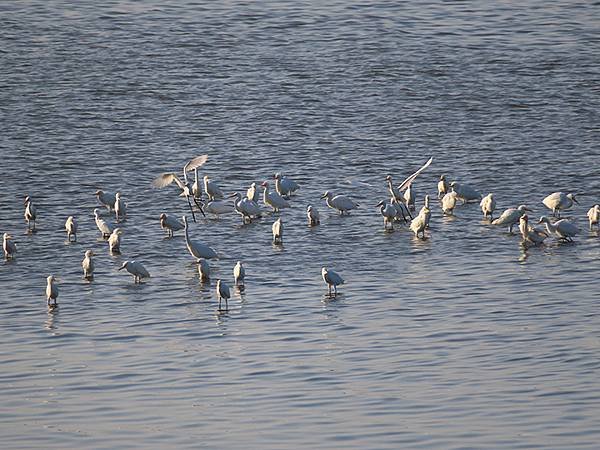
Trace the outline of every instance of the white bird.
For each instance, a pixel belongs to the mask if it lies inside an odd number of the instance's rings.
[[[528,221],[528,217],[525,213],[520,219],[519,225],[519,229],[525,245],[530,244],[535,246],[543,243],[548,236],[548,234],[543,231],[538,230],[529,226]]]
[[[461,199],[465,203],[472,201],[480,201],[482,197],[480,193],[472,187],[465,184],[460,184],[456,182],[451,182],[450,186],[453,191],[457,193],[457,198]]]
[[[401,192],[393,185],[392,176],[387,174],[386,178],[385,178],[388,184],[388,189],[392,198],[393,199],[397,201],[401,201],[402,197]]]
[[[237,212],[241,215],[244,223],[246,223],[246,221],[251,222],[252,218],[256,217],[260,217],[260,208],[257,203],[253,201],[248,198],[242,198],[241,193],[234,193],[229,196],[229,198],[234,198],[234,207]]]
[[[57,304],[57,300],[59,293],[58,288],[55,283],[56,280],[54,276],[51,275],[47,277],[47,285],[46,289],[47,305],[50,307],[54,307],[58,306]]]
[[[281,217],[272,224],[273,243],[276,244],[283,244],[283,225]]]
[[[570,221],[566,219],[559,220],[553,224],[551,222],[546,216],[542,216],[537,223],[545,223],[546,228],[549,234],[553,234],[561,240],[572,242],[573,240],[572,238],[580,232],[579,228]]]
[[[198,262],[198,269],[200,277],[201,282],[208,281],[210,278],[210,266],[207,260],[201,258]]]
[[[134,283],[141,283],[141,279],[150,277],[150,274],[142,264],[136,261],[125,261],[122,265],[118,270],[124,269],[131,274],[134,278]]]
[[[453,215],[453,212],[457,202],[457,194],[454,190],[450,192],[446,193],[442,199],[442,209],[444,214],[449,215]]]
[[[593,225],[598,225],[600,221],[600,205],[597,204],[588,210],[587,215],[589,222],[589,226],[591,231],[593,229]]]
[[[326,203],[330,208],[338,210],[342,216],[345,211],[348,215],[350,210],[357,208],[359,204],[355,202],[348,197],[343,195],[338,195],[334,196],[331,192],[327,191],[321,196],[322,199],[326,199]]]
[[[521,217],[528,211],[533,211],[525,205],[521,205],[517,208],[510,208],[506,210],[496,219],[492,221],[492,225],[505,226],[509,226],[509,233],[512,233],[513,226],[519,222]]]
[[[102,234],[103,239],[104,238],[108,238],[112,232],[112,231],[111,227],[107,224],[107,222],[102,219],[99,214],[98,208],[94,209],[95,222],[97,226],[97,227]]]
[[[430,220],[431,212],[429,208],[429,200],[427,195],[426,198],[425,205],[421,209],[417,217],[416,217],[411,221],[410,228],[418,239],[420,232],[422,235],[422,239],[425,239],[425,230],[428,225]]]
[[[200,184],[199,177],[198,169],[197,167],[193,169],[194,171],[194,182],[192,186],[192,194],[195,199],[201,199],[202,197],[202,189]]]
[[[36,216],[37,218],[36,208],[33,204],[30,197],[26,196],[24,203],[25,207],[24,217],[28,225],[28,231],[35,231],[36,225]],[[31,223],[33,223],[33,228],[31,228]]]
[[[415,208],[415,201],[416,197],[413,188],[412,190],[412,185],[411,183],[405,191],[403,197],[407,207],[410,209],[414,210]]]
[[[167,231],[169,237],[173,237],[175,231],[181,230],[185,228],[184,224],[175,218],[164,213],[159,216],[160,224],[161,228]]]
[[[308,222],[309,226],[314,226],[320,224],[320,215],[318,210],[311,205],[308,205],[307,210],[307,214]]]
[[[274,175],[276,192],[284,197],[288,197],[301,187],[298,184],[298,183],[285,176],[284,177],[281,173],[277,173]]]
[[[189,237],[188,224],[186,216],[183,216],[182,221],[183,219],[184,226],[186,245],[188,250],[190,254],[198,260],[203,259],[214,259],[218,258],[217,253],[212,248],[197,241],[191,240]]]
[[[490,217],[490,221],[493,220],[493,214],[495,210],[496,206],[496,202],[494,198],[493,193],[491,193],[481,199],[480,205],[484,218]]]
[[[4,232],[3,237],[3,249],[5,260],[12,259],[14,258],[17,252],[17,247],[15,243],[11,241],[12,237],[10,234]]]
[[[241,261],[237,261],[236,265],[234,267],[233,271],[235,286],[240,285],[244,286],[245,285],[244,281],[245,275],[245,269]]]
[[[120,253],[121,235],[124,232],[119,228],[115,228],[111,234],[108,239],[109,249],[110,253]]]
[[[412,220],[413,217],[405,203],[392,197],[391,201],[391,205],[396,209],[396,214],[395,219],[398,223],[402,219],[406,224],[409,218]]]
[[[442,174],[438,183],[438,198],[442,198],[449,191],[449,187],[448,183],[444,174]]]
[[[334,291],[334,295],[337,295],[337,286],[344,284],[343,278],[338,274],[332,270],[329,270],[322,266],[322,277],[325,282],[328,286],[328,295],[331,296],[332,294],[331,290],[333,285]]]
[[[425,228],[429,228],[429,224],[431,215],[430,204],[430,199],[429,195],[425,195],[424,200],[424,205],[419,212],[419,214],[423,214],[425,218]]]
[[[225,309],[228,310],[228,301],[230,297],[230,289],[229,285],[218,278],[216,286],[216,291],[219,304],[218,308],[221,310],[222,299],[226,300],[225,301]]]
[[[210,200],[220,199],[224,197],[223,193],[215,181],[210,180],[208,176],[203,177],[204,186],[204,190]]]
[[[278,193],[270,191],[269,187],[269,183],[266,181],[261,184],[264,190],[263,197],[264,204],[267,206],[270,206],[275,213],[281,209],[290,207],[290,203]]]
[[[397,214],[397,211],[395,207],[384,200],[381,200],[375,207],[379,207],[381,215],[383,216],[384,226],[384,230],[388,229],[388,223],[393,231],[393,222]]]
[[[69,216],[66,221],[65,225],[65,229],[67,233],[69,243],[70,241],[71,243],[71,236],[73,236],[75,241],[77,240],[77,230],[78,226],[76,221],[74,217],[73,216]]]
[[[560,218],[560,211],[563,210],[569,209],[573,206],[573,202],[578,203],[575,194],[572,193],[566,194],[563,192],[556,192],[549,195],[542,200],[543,204],[553,212],[553,215]]]
[[[388,188],[393,199],[400,203],[404,199],[406,206],[414,208],[414,192],[411,187],[412,184],[419,174],[431,165],[434,157],[430,157],[426,163],[415,172],[405,179],[398,187],[394,187],[392,183],[392,179],[391,175],[386,176],[386,180],[388,183]],[[404,192],[404,196],[400,196],[402,192]]]
[[[84,259],[82,261],[82,268],[83,270],[84,278],[89,280],[93,278],[94,267],[94,263],[92,257],[94,254],[92,250],[87,250],[85,253]]]
[[[119,192],[118,191],[115,195],[115,200],[114,209],[116,217],[116,221],[117,223],[126,217],[126,204],[121,200],[121,196]]]
[[[105,192],[101,190],[97,190],[95,193],[98,199],[98,201],[110,211],[113,209],[116,201],[116,197],[115,194]]]
[[[231,203],[225,200],[212,200],[205,204],[204,207],[205,212],[213,214],[216,216],[218,216],[222,214],[226,214],[233,211],[234,207]]]
[[[253,182],[247,191],[246,197],[251,201],[258,203],[260,196],[260,194],[256,186],[256,182]]]

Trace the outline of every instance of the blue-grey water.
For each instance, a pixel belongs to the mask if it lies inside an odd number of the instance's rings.
[[[10,232],[19,248],[16,260],[0,264],[1,309],[0,442],[7,449],[259,448],[436,449],[596,449],[600,440],[600,315],[598,311],[600,236],[587,230],[586,211],[600,200],[600,12],[598,3],[578,1],[470,2],[157,1],[33,1],[0,2],[0,232]],[[419,206],[425,193],[434,195],[440,173],[495,194],[500,210],[526,202],[535,218],[547,213],[540,200],[553,191],[578,192],[580,204],[566,214],[584,229],[571,245],[549,239],[544,247],[523,250],[519,237],[483,222],[477,203],[458,207],[455,218],[444,218],[435,202],[427,241],[417,240],[404,226],[387,234],[375,204],[388,196],[384,177],[390,173],[398,183],[432,156],[435,162],[415,183]],[[180,216],[189,211],[174,187],[152,190],[149,182],[162,171],[180,171],[185,161],[204,152],[211,156],[199,175],[210,175],[229,193],[283,172],[302,184],[289,209],[281,213],[285,226],[284,247],[271,245],[271,215],[244,227],[236,213],[191,224],[191,235],[219,251],[211,284],[202,285],[181,234],[167,240],[157,221],[161,211]],[[92,213],[97,189],[121,192],[129,207],[120,256],[110,256],[94,225]],[[232,282],[232,267],[243,259],[248,274],[244,293],[234,291],[228,313],[218,313],[214,287],[216,276]],[[362,206],[348,217],[339,217],[318,198],[325,189],[353,196]],[[328,300],[320,266],[332,267],[346,279],[336,300]],[[144,263],[153,277],[139,285],[117,267],[128,258]],[[28,236],[23,216],[23,196],[29,193],[38,209],[38,232]],[[60,277],[59,309],[47,311],[44,293],[46,276]],[[80,263],[87,248],[96,251],[96,278],[91,284],[82,279]],[[66,244],[64,221],[71,214],[79,220],[78,243]],[[316,228],[306,227],[306,205],[318,206],[323,222]]]

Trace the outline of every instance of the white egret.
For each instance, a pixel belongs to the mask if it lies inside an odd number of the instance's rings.
[[[245,269],[241,261],[237,261],[236,265],[235,265],[233,270],[234,280],[236,286],[240,285],[244,286],[245,285],[244,281],[245,277]]]
[[[386,180],[388,183],[388,188],[393,199],[400,203],[403,199],[407,207],[414,209],[414,204],[415,198],[414,191],[411,186],[417,176],[430,166],[434,157],[430,157],[428,161],[415,172],[405,179],[401,184],[396,187],[393,186],[391,175],[386,176]],[[403,196],[400,194],[404,192]]]
[[[226,300],[225,301],[225,309],[228,310],[228,301],[231,295],[230,292],[230,288],[228,284],[222,280],[218,279],[216,285],[216,291],[219,304],[218,306],[219,310],[221,310],[222,299]]]
[[[438,188],[438,198],[442,198],[445,194],[449,192],[449,187],[448,183],[444,174],[442,174],[439,181],[437,186]]]
[[[234,193],[229,196],[229,198],[234,198],[234,207],[237,212],[241,215],[244,223],[251,222],[252,218],[256,217],[260,217],[260,208],[257,203],[253,201],[248,198],[242,198],[241,193]]]
[[[457,202],[457,198],[458,196],[456,192],[455,191],[451,191],[451,192],[446,193],[442,199],[442,209],[444,214],[449,215],[453,215],[453,212]]]
[[[273,243],[276,244],[283,244],[283,226],[282,219],[278,218],[272,225]]]
[[[357,208],[359,204],[355,202],[348,197],[343,195],[338,195],[334,196],[331,192],[327,191],[321,196],[322,199],[326,199],[326,203],[330,208],[338,210],[342,216],[345,211],[348,215],[350,210]]]
[[[122,265],[118,270],[124,269],[131,274],[134,278],[134,283],[141,283],[142,278],[149,278],[150,274],[142,264],[136,261],[125,261]]]
[[[530,244],[535,246],[543,243],[548,236],[548,234],[543,231],[538,230],[529,226],[528,222],[528,218],[527,213],[520,217],[519,225],[519,229],[525,245]]]
[[[573,206],[573,202],[578,203],[575,194],[571,193],[567,194],[563,192],[554,192],[543,199],[542,203],[553,212],[553,215],[560,218],[560,211],[563,210],[569,209]]]
[[[284,177],[281,173],[277,173],[274,175],[276,192],[280,195],[284,197],[288,197],[301,187],[298,184],[298,183],[285,176]]]
[[[74,217],[73,216],[69,216],[66,221],[65,225],[65,229],[68,237],[68,241],[71,242],[71,236],[73,236],[75,241],[77,240],[77,232],[78,226],[76,221]]]
[[[308,221],[309,226],[314,226],[320,224],[320,216],[319,212],[316,208],[311,205],[308,205],[307,209],[307,213]]]
[[[205,259],[200,259],[198,262],[198,268],[200,279],[203,282],[208,281],[210,278],[210,266],[207,260]]]
[[[24,218],[28,225],[28,231],[35,231],[36,225],[36,219],[37,215],[36,208],[33,204],[30,197],[27,195],[24,201],[25,207]],[[33,223],[33,228],[31,228],[31,223]]]
[[[431,212],[429,208],[429,197],[427,194],[425,197],[425,204],[421,209],[418,215],[411,221],[410,228],[418,239],[420,232],[422,235],[422,239],[425,239],[425,230],[428,226],[430,220]]]
[[[192,185],[192,189],[191,189],[193,197],[196,199],[200,200],[202,197],[202,188],[200,183],[199,178],[198,168],[194,168],[194,182]]]
[[[410,209],[414,210],[415,208],[415,201],[416,197],[413,189],[412,188],[412,184],[410,184],[405,191],[403,196],[406,206]]]
[[[204,186],[204,190],[210,200],[220,199],[224,197],[223,193],[215,181],[210,180],[208,176],[203,177]]]
[[[94,263],[92,257],[94,254],[92,250],[87,250],[85,253],[84,259],[82,260],[82,264],[83,274],[84,278],[89,280],[93,278],[94,267]]]
[[[381,215],[383,216],[384,226],[384,230],[388,230],[388,223],[393,231],[393,222],[397,214],[397,211],[395,207],[384,200],[381,200],[375,207],[379,207]]]
[[[120,249],[121,239],[121,234],[124,232],[119,227],[115,228],[111,234],[108,239],[109,249],[110,253],[121,253]]]
[[[480,206],[482,211],[485,219],[489,216],[491,222],[493,219],[493,214],[496,207],[496,202],[493,193],[491,193],[481,199]]]
[[[246,197],[251,201],[258,203],[260,196],[260,194],[256,186],[256,182],[253,182],[247,191]]]
[[[17,251],[17,247],[15,243],[11,241],[12,237],[9,233],[4,233],[3,236],[3,249],[5,260],[12,259],[16,256]]]
[[[388,189],[392,198],[397,201],[400,201],[402,198],[401,192],[398,189],[398,188],[393,185],[392,176],[387,174],[386,178],[385,178],[388,184]]]
[[[492,225],[505,226],[509,226],[509,233],[512,233],[513,226],[519,223],[520,218],[528,211],[531,212],[532,210],[525,205],[521,205],[517,208],[510,208],[506,210],[496,219],[492,221]]]
[[[101,190],[97,190],[95,193],[98,199],[98,201],[110,211],[113,209],[116,201],[116,196],[112,193],[108,193]]]
[[[450,185],[451,189],[457,194],[457,198],[462,200],[463,204],[472,201],[480,201],[482,197],[480,193],[475,189],[468,185],[464,184],[460,184],[456,182],[452,182]]]
[[[97,227],[102,234],[103,239],[104,238],[108,238],[112,232],[112,231],[111,227],[107,224],[107,222],[102,219],[99,214],[98,208],[94,209],[95,222],[97,226]]]
[[[124,219],[126,216],[126,206],[125,202],[121,199],[121,195],[118,191],[115,195],[115,199],[114,209],[116,217],[116,221],[117,223]]]
[[[290,203],[277,192],[270,191],[269,187],[269,183],[266,181],[261,184],[264,190],[263,197],[264,204],[271,207],[275,213],[281,209],[290,207]]]
[[[551,222],[546,216],[542,216],[537,223],[544,223],[549,234],[553,234],[561,240],[572,242],[573,240],[572,238],[580,232],[579,228],[573,223],[566,219],[559,220],[553,224]]]
[[[159,216],[160,224],[162,229],[167,231],[169,237],[173,237],[174,232],[181,230],[185,228],[184,224],[175,218],[164,213]]]
[[[331,290],[333,285],[334,295],[337,295],[337,286],[344,284],[344,279],[337,273],[332,270],[329,270],[322,266],[322,277],[324,281],[328,286],[328,295],[331,296],[332,294]]]
[[[593,229],[593,225],[598,225],[600,221],[600,205],[597,204],[588,210],[587,215],[589,222],[589,226],[591,231]]]
[[[182,221],[183,219],[184,226],[186,245],[189,252],[192,256],[198,260],[203,259],[214,259],[218,258],[217,253],[212,248],[197,241],[191,240],[189,237],[188,224],[186,216],[183,216]]]
[[[58,287],[55,285],[56,279],[53,275],[47,276],[47,285],[46,289],[47,305],[50,307],[54,307],[58,306],[57,300],[59,293]]]
[[[423,214],[425,218],[425,227],[429,229],[429,224],[431,215],[430,204],[430,199],[429,195],[425,195],[424,200],[424,205],[419,212],[419,214]]]
[[[396,213],[395,220],[399,222],[402,220],[407,223],[409,218],[412,220],[413,217],[408,208],[402,201],[392,198],[391,201],[391,205],[396,209]]]
[[[205,204],[204,207],[205,212],[213,214],[216,216],[229,213],[234,209],[234,206],[229,202],[225,200],[212,200]]]

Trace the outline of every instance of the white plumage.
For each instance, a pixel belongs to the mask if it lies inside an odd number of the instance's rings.
[[[116,201],[116,197],[115,194],[102,191],[103,190],[97,190],[95,193],[98,199],[98,201],[110,211],[113,209]]]
[[[255,217],[259,217],[261,212],[260,208],[256,202],[247,198],[242,198],[241,193],[235,193],[230,196],[234,198],[234,207],[237,213],[241,215],[244,223],[249,222]]]
[[[491,193],[481,199],[480,205],[484,218],[490,217],[491,221],[493,218],[493,214],[495,210],[496,206],[496,201],[495,201],[493,193]]]
[[[338,195],[334,196],[332,192],[327,191],[320,197],[326,199],[327,204],[330,208],[335,209],[339,211],[341,216],[345,213],[349,213],[350,210],[355,209],[360,205],[355,202],[348,197],[343,195]]]
[[[204,190],[210,200],[220,199],[224,197],[222,190],[220,188],[215,181],[210,180],[208,176],[203,177],[204,186]]]
[[[97,227],[102,234],[103,239],[104,238],[108,238],[112,232],[112,230],[108,223],[101,218],[99,214],[99,210],[94,208],[94,212],[95,222],[97,226]]]
[[[16,256],[17,251],[17,247],[15,243],[11,241],[12,237],[10,234],[4,232],[3,237],[3,249],[5,260],[12,259]]]
[[[282,244],[283,236],[283,225],[281,217],[272,224],[273,243],[276,244]]]
[[[94,266],[95,268],[94,263],[92,257],[94,254],[92,250],[87,250],[85,253],[84,259],[82,261],[82,267],[85,280],[86,279],[93,279]]]
[[[573,202],[578,203],[575,194],[571,193],[567,194],[563,192],[554,192],[543,199],[543,204],[552,211],[554,216],[560,217],[560,212],[563,210],[569,209],[573,206]]]
[[[524,241],[525,245],[538,245],[543,243],[548,236],[548,234],[544,232],[531,227],[528,223],[528,217],[525,213],[525,215],[521,216],[519,223],[519,230]]]
[[[287,197],[294,193],[300,186],[294,181],[289,178],[284,176],[280,173],[276,173],[274,177],[275,181],[276,192],[282,196]]]
[[[457,198],[462,200],[464,204],[471,201],[480,201],[482,197],[480,193],[477,190],[470,186],[465,184],[460,184],[456,182],[452,182],[450,185],[451,189],[457,194]]]
[[[110,253],[120,253],[121,238],[121,234],[124,232],[119,228],[115,228],[111,234],[108,239],[109,249]]]
[[[200,259],[198,262],[198,269],[201,282],[202,281],[208,281],[210,278],[210,266],[207,260],[205,259]]]
[[[141,283],[141,279],[150,277],[150,274],[142,264],[136,261],[125,261],[122,265],[118,270],[124,269],[131,274],[134,278],[134,283]]]
[[[590,231],[593,227],[593,225],[598,225],[600,221],[600,205],[597,204],[588,210],[587,215],[589,222]]]
[[[57,300],[59,293],[58,288],[55,283],[56,280],[54,276],[51,275],[47,277],[46,295],[47,301],[47,305],[51,307],[57,307]]]
[[[121,195],[118,191],[115,195],[115,200],[114,209],[117,223],[124,219],[126,216],[126,206],[125,202],[121,199]]]
[[[186,245],[188,250],[192,256],[199,260],[202,258],[207,259],[214,259],[218,258],[217,253],[212,248],[197,241],[191,240],[189,237],[187,218],[184,215],[182,219],[183,220],[184,226]]]
[[[393,222],[397,214],[397,210],[393,205],[388,203],[384,200],[378,203],[375,207],[379,207],[381,215],[382,215],[384,223],[384,229],[388,230],[388,223],[393,231]]]
[[[532,211],[525,205],[521,205],[517,208],[510,208],[506,210],[496,219],[492,221],[492,225],[503,226],[509,226],[509,232],[512,233],[513,226],[518,223],[519,223],[520,219],[527,211]]]
[[[219,303],[219,311],[221,308],[221,303],[222,299],[224,299],[226,304],[225,308],[228,309],[228,301],[231,295],[230,293],[230,289],[229,285],[225,282],[219,279],[217,280],[216,289],[217,296]]]
[[[181,230],[185,228],[184,224],[177,219],[171,216],[169,216],[165,213],[162,213],[159,218],[160,222],[160,225],[162,229],[167,231],[168,236],[172,237],[175,231]]]
[[[332,270],[329,270],[322,266],[322,277],[324,281],[328,286],[328,294],[331,296],[332,293],[331,290],[333,286],[334,291],[334,295],[337,295],[337,286],[344,284],[344,279],[337,273]]]
[[[453,212],[457,202],[457,194],[454,190],[450,192],[446,193],[442,199],[442,209],[444,214],[449,215],[453,215]]]
[[[311,205],[308,205],[307,210],[307,214],[308,222],[309,226],[314,226],[320,224],[320,215],[318,210]]]
[[[30,197],[28,196],[24,200],[25,207],[24,218],[28,225],[28,231],[35,231],[37,214],[36,208],[32,202]]]
[[[71,241],[71,237],[73,236],[75,241],[77,240],[77,230],[78,226],[76,221],[74,217],[73,216],[69,216],[66,221],[65,224],[65,228],[68,238],[69,243]]]
[[[265,181],[261,184],[264,190],[263,199],[265,205],[270,206],[275,213],[281,209],[290,207],[290,203],[277,192],[270,191],[269,187],[269,183]]]
[[[234,267],[233,272],[235,285],[244,285],[245,273],[245,269],[241,261],[237,261],[236,265]]]
[[[575,224],[566,219],[559,220],[553,224],[551,222],[546,216],[542,216],[537,223],[544,223],[549,234],[553,234],[561,240],[569,241],[570,242],[574,236],[578,234],[580,230]]]

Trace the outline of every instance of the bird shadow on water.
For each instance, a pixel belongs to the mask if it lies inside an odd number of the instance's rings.
[[[59,334],[57,333],[59,326],[59,311],[58,306],[49,306],[48,308],[47,317],[44,323],[44,328],[49,331],[54,335]]]

